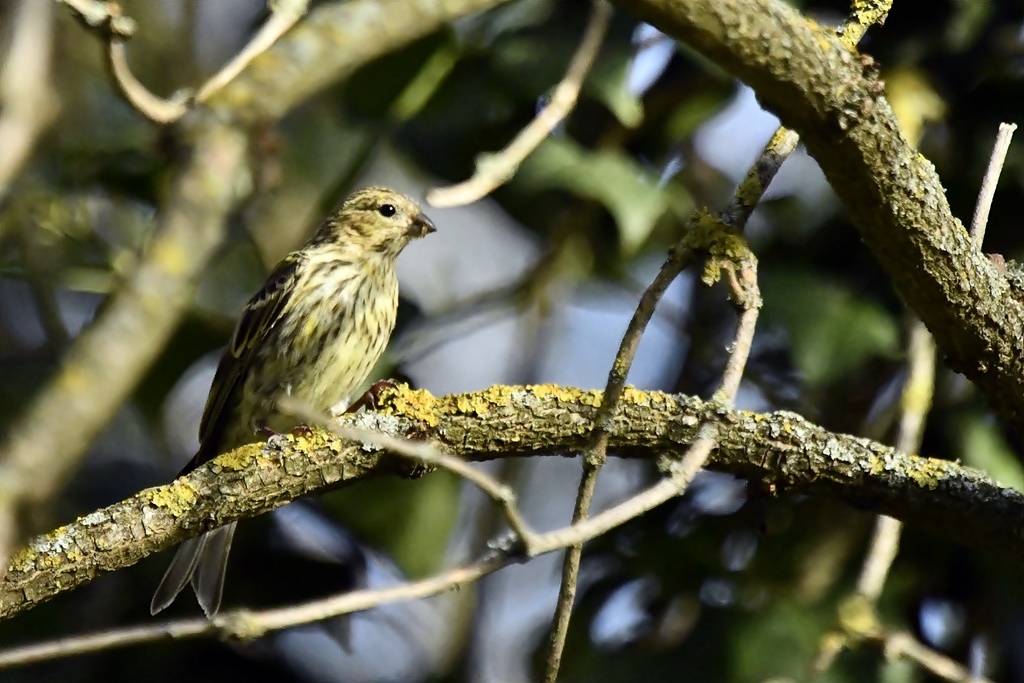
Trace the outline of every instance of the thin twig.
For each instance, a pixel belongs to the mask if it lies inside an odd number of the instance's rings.
[[[680,245],[670,255],[650,286],[645,290],[625,332],[610,371],[600,407],[595,420],[595,429],[592,444],[584,455],[583,464],[584,470],[578,490],[573,513],[573,523],[578,524],[586,520],[599,472],[604,463],[614,414],[644,330],[652,317],[658,302],[674,279],[696,258],[694,252]],[[576,580],[583,546],[570,546],[563,561],[562,574],[554,619],[549,637],[544,680],[552,683],[557,677],[575,597]]]
[[[504,150],[479,157],[474,175],[465,181],[451,186],[432,189],[426,195],[426,202],[437,207],[450,207],[466,205],[482,198],[512,178],[520,165],[566,117],[576,105],[583,82],[596,58],[605,35],[611,14],[611,7],[606,0],[594,0],[585,32],[564,76],[555,89],[550,101]]]
[[[672,251],[653,282],[644,293],[624,335],[610,372],[604,395],[595,420],[596,424],[593,443],[584,458],[584,472],[579,487],[573,518],[574,526],[586,519],[597,476],[605,458],[614,415],[632,362],[644,331],[661,297],[678,274],[694,260],[697,252],[689,244],[692,231],[688,228],[683,238]],[[730,407],[735,399],[750,350],[761,304],[756,272],[756,259],[747,251],[732,262],[721,264],[727,274],[733,299],[742,311],[720,388],[716,393],[717,400]],[[570,620],[582,547],[572,546],[566,554],[554,622],[550,631],[544,681],[550,683],[556,680]],[[684,460],[688,476],[679,483],[674,495],[682,494],[694,473],[702,467],[707,457],[717,444],[713,436],[708,436],[706,451],[692,447]],[[697,245],[704,249],[710,245]]]
[[[986,228],[991,206],[1001,172],[1013,134],[1017,127],[1016,124],[1001,123],[999,127],[987,169],[983,179],[972,220],[971,231],[976,248],[980,249],[983,243]]]
[[[936,354],[934,339],[923,323],[911,314],[907,315],[911,321],[909,334],[907,379],[901,397],[901,417],[895,446],[903,452],[912,453],[919,451],[923,437],[924,424],[933,400]],[[876,607],[898,551],[903,523],[887,515],[878,515],[871,541],[857,582],[856,595],[849,598],[845,604],[854,604],[875,632],[885,633],[885,627],[879,622]],[[823,639],[812,666],[819,674],[829,669],[840,654],[857,640],[871,636],[862,630],[851,630],[848,624]],[[843,609],[840,605],[840,624],[844,621],[841,616]]]
[[[510,487],[498,481],[486,473],[461,459],[445,453],[435,444],[427,441],[416,441],[396,437],[376,431],[340,426],[327,416],[319,413],[309,406],[290,397],[283,397],[279,402],[279,406],[283,411],[314,424],[318,424],[345,439],[366,443],[402,456],[440,467],[465,479],[476,486],[501,507],[510,527],[521,543],[527,557],[532,557],[536,534],[528,526],[518,508],[515,493]]]
[[[896,446],[901,452],[912,453],[919,451],[923,436],[924,423],[931,406],[933,392],[936,354],[934,341],[924,324],[914,317],[908,347],[908,374],[902,397],[902,412]],[[877,602],[898,549],[902,526],[898,520],[883,515],[878,517],[870,548],[857,583],[857,592],[866,597],[872,605]]]
[[[882,640],[885,656],[889,659],[897,659],[902,657],[912,660],[936,676],[952,682],[977,683],[992,683],[988,678],[973,675],[972,672],[955,660],[926,646],[909,633],[903,632],[898,632],[885,635]]]
[[[202,103],[238,76],[253,59],[267,50],[306,14],[310,0],[279,0],[268,3],[272,14],[242,50],[199,88],[194,99],[198,103]]]
[[[125,45],[127,36],[123,31],[110,30],[108,50],[108,61],[115,82],[125,99],[141,114],[156,123],[167,124],[178,120],[195,104],[204,102],[238,76],[254,58],[268,49],[286,32],[304,16],[308,8],[309,0],[281,0],[271,4],[271,16],[241,51],[200,87],[194,96],[184,90],[167,99],[154,94],[134,76],[128,64]],[[92,26],[113,26],[115,21],[121,18],[116,3],[105,3],[105,22],[97,24],[95,18],[86,20]],[[66,3],[73,7],[84,17],[88,8],[75,5],[87,5],[77,1]]]
[[[108,30],[112,34],[124,38],[130,38],[136,31],[136,23],[131,18],[124,16],[118,3],[101,0],[58,0],[72,10],[73,10],[84,23],[91,28]]]
[[[124,39],[111,35],[107,50],[108,62],[114,81],[123,96],[134,109],[155,123],[166,124],[176,121],[188,111],[187,96],[179,94],[169,99],[162,98],[154,94],[134,76],[128,64]]]

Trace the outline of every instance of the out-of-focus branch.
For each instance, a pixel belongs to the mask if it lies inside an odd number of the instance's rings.
[[[105,0],[57,0],[68,7],[88,26],[94,29],[108,30],[112,35],[124,38],[129,38],[134,35],[137,27],[135,22],[131,18],[124,16],[118,3]]]
[[[233,119],[251,123],[276,120],[320,90],[350,75],[357,67],[431,33],[460,17],[501,4],[504,0],[446,0],[442,2],[391,0],[356,0],[320,4],[299,24],[309,4],[308,0],[281,0],[273,4],[271,16],[244,49],[195,92],[167,99],[155,95],[133,76],[126,61],[124,42],[135,33],[134,21],[122,16],[118,4],[88,0],[60,0],[74,10],[88,26],[109,32],[108,58],[119,89],[138,111],[158,124],[177,121],[198,102],[226,112]]]
[[[12,429],[0,452],[0,566],[5,566],[13,545],[20,541],[20,525],[33,507],[51,499],[69,477],[86,449],[131,391],[135,383],[163,347],[192,296],[196,282],[221,241],[227,213],[235,203],[243,186],[246,140],[241,132],[219,125],[202,126],[189,165],[183,170],[147,253],[92,326],[78,338],[51,382],[36,396]]]
[[[348,0],[320,4],[269,49],[255,57],[242,73],[206,100],[208,106],[236,111],[249,123],[277,119],[319,91],[351,74],[357,67],[432,33],[461,17],[502,4],[504,0]]]
[[[0,200],[6,195],[9,184],[29,155],[40,132],[48,126],[56,111],[56,101],[49,75],[52,38],[51,3],[22,0],[11,12],[14,17],[10,34],[10,45],[0,73],[0,179]]]
[[[307,12],[309,0],[280,0],[270,3],[271,15],[245,47],[196,91],[194,95],[184,90],[168,99],[161,98],[148,90],[131,72],[127,59],[125,39],[112,32],[109,39],[108,60],[115,81],[125,98],[137,111],[156,123],[167,124],[178,120],[196,104],[201,104],[241,73],[255,57],[268,49]]]
[[[701,425],[713,425],[718,443],[709,465],[745,478],[766,491],[819,493],[836,496],[994,553],[1008,561],[1024,564],[1024,494],[998,485],[979,472],[956,463],[909,456],[881,444],[824,430],[791,413],[754,414],[687,397],[626,388],[614,420],[609,448],[619,455],[665,463],[681,457],[696,440]],[[318,429],[308,437],[244,446],[170,484],[147,490],[36,539],[11,559],[8,576],[0,583],[0,618],[10,617],[52,597],[217,526],[272,510],[291,500],[373,474],[410,471],[408,461],[350,444]],[[397,437],[426,436],[452,455],[479,460],[582,450],[587,444],[602,392],[543,385],[535,387],[496,387],[480,392],[435,398],[422,391],[385,392],[382,412],[349,416],[338,424],[379,430]]]
[[[427,203],[437,207],[451,207],[469,204],[482,198],[512,178],[521,164],[568,115],[576,105],[583,83],[596,58],[605,35],[611,14],[611,7],[606,0],[593,0],[592,10],[583,38],[571,60],[567,72],[556,87],[548,103],[503,151],[479,156],[474,176],[456,185],[432,189],[426,195]]]
[[[621,5],[660,30],[680,40],[751,86],[765,106],[777,114],[785,125],[797,131],[841,199],[864,240],[889,275],[903,299],[928,326],[952,368],[978,383],[1007,421],[1024,434],[1024,339],[1019,332],[1024,326],[1024,303],[1003,274],[972,246],[968,233],[951,213],[935,169],[903,139],[873,62],[853,51],[831,31],[805,19],[793,6],[780,0],[616,0]]]

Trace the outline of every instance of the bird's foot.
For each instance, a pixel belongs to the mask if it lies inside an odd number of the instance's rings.
[[[351,404],[345,411],[345,413],[354,413],[363,408],[374,410],[379,409],[379,398],[382,392],[387,389],[397,389],[398,384],[393,379],[385,379],[376,382],[358,399]]]
[[[260,438],[266,440],[268,444],[276,446],[282,446],[282,441],[286,440],[286,435],[275,431],[265,426],[260,426],[256,428],[256,435]],[[312,428],[304,424],[300,424],[291,429],[290,434],[295,437],[309,437],[312,433]]]

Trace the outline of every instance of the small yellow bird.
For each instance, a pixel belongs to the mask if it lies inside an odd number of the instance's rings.
[[[414,200],[386,188],[372,187],[353,192],[303,247],[285,257],[245,307],[230,342],[219,363],[200,425],[200,447],[179,477],[227,451],[255,440],[257,434],[288,431],[298,424],[275,408],[277,398],[286,394],[321,412],[343,409],[367,377],[384,350],[396,322],[399,293],[394,261],[409,241],[436,231]],[[182,543],[150,602],[153,615],[170,605],[189,580],[207,617],[215,616],[221,603],[227,559],[236,523],[232,523]]]

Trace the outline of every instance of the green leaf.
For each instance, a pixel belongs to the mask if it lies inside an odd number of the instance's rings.
[[[638,128],[643,121],[644,111],[641,101],[627,90],[626,72],[628,67],[628,60],[622,59],[615,67],[595,69],[586,83],[586,91],[605,104],[622,125],[628,128]]]
[[[956,426],[956,432],[959,436],[961,443],[960,451],[966,464],[984,471],[1000,484],[1024,492],[1024,467],[1018,459],[993,420],[989,417],[973,414],[965,418],[964,422]]]
[[[619,150],[588,150],[571,140],[561,137],[549,137],[523,164],[515,180],[528,191],[557,188],[596,200],[606,207],[617,221],[623,250],[626,255],[634,254],[646,241],[657,222],[669,207],[667,192],[658,185],[656,177]]]
[[[766,317],[782,323],[790,333],[796,363],[808,382],[815,385],[831,384],[857,370],[869,358],[877,356],[895,357],[899,351],[899,324],[892,314],[877,302],[857,295],[843,284],[823,274],[807,271],[791,270],[780,273],[761,274]]]

